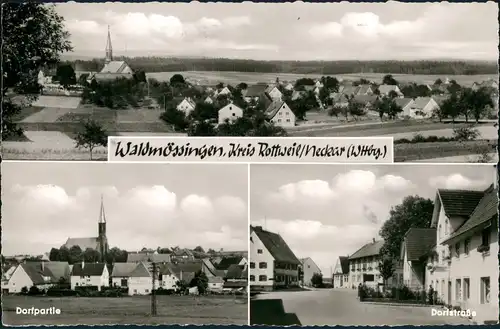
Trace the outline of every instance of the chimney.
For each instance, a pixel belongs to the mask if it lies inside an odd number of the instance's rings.
[[[81,265],[83,271],[85,265],[85,262],[82,260]]]

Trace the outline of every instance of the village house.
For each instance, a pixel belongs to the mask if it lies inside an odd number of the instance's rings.
[[[268,119],[276,125],[282,127],[294,127],[296,124],[296,117],[294,113],[284,101],[273,101],[268,107],[265,112]]]
[[[403,115],[407,116],[411,118],[419,119],[428,118],[432,116],[435,112],[435,111],[439,109],[439,106],[435,100],[431,97],[417,97],[408,107],[408,112],[403,112]]]
[[[216,97],[223,96],[230,96],[231,94],[231,93],[230,89],[226,86],[215,92],[214,96]]]
[[[283,96],[283,95],[276,85],[271,85],[266,88],[265,93],[274,101],[281,101]]]
[[[173,264],[164,264],[159,266],[159,288],[161,288],[167,290],[176,290],[178,289],[177,284],[177,282],[181,280],[182,274],[182,272],[177,273],[174,271],[174,267]]]
[[[221,292],[223,289],[224,284],[224,280],[223,278],[218,276],[213,276],[215,277],[209,277],[208,280],[208,290],[210,291],[217,292]]]
[[[378,91],[381,96],[389,96],[394,93],[398,96],[396,97],[404,97],[403,93],[401,91],[397,85],[381,85],[378,87]]]
[[[246,263],[243,265],[232,264],[229,268],[224,278],[223,290],[246,290],[248,285],[248,266]]]
[[[398,107],[400,107],[402,110],[400,114],[401,117],[403,117],[407,115],[409,116],[410,110],[413,103],[414,102],[412,98],[396,98],[394,101]]]
[[[287,83],[284,87],[285,90],[289,91],[293,91],[294,87],[292,83]]]
[[[383,279],[380,275],[379,268],[379,257],[380,249],[383,245],[384,241],[382,240],[376,241],[374,238],[373,241],[363,246],[349,257],[350,275],[351,277],[349,282],[352,287],[356,287],[360,284],[365,284],[374,288],[383,283]]]
[[[347,256],[340,256],[336,263],[336,264],[333,271],[333,287],[336,288],[349,288],[349,257]]]
[[[221,124],[227,121],[232,122],[239,118],[243,117],[243,110],[239,107],[232,103],[229,103],[218,111],[218,123]]]
[[[249,103],[252,102],[257,102],[259,101],[259,97],[265,93],[269,85],[261,83],[256,83],[258,84],[251,85],[245,90],[243,92],[243,96],[245,101]]]
[[[113,287],[128,288],[129,284],[129,279],[131,274],[135,269],[139,263],[133,262],[135,263],[114,263],[111,274],[111,284]]]
[[[207,96],[204,101],[205,103],[209,104],[213,104],[213,101],[211,97],[209,96]]]
[[[178,104],[176,108],[177,110],[182,112],[185,113],[186,116],[190,114],[191,112],[195,110],[196,106],[195,102],[190,98],[188,97],[186,98],[185,98]]]
[[[230,266],[234,265],[243,266],[247,264],[247,260],[244,257],[240,256],[235,256],[231,257],[225,257],[217,264],[216,269],[222,271],[225,275],[230,267]]]
[[[418,291],[426,290],[425,283],[425,275],[427,263],[427,257],[429,253],[436,244],[436,230],[433,228],[411,228],[405,234],[401,249],[401,254],[400,258],[403,262],[403,279],[404,285],[413,290]]]
[[[379,98],[375,95],[356,95],[353,97],[353,101],[357,103],[362,105],[365,110],[372,110],[374,106],[378,99]]]
[[[109,286],[109,273],[108,268],[105,263],[86,263],[82,261],[81,263],[75,264],[73,266],[70,279],[71,289],[74,290],[79,287],[96,287],[100,291],[102,286],[106,287]]]
[[[300,262],[284,240],[280,235],[263,229],[261,226],[251,226],[250,241],[250,252],[251,256],[250,269],[250,288],[256,290],[273,290],[276,286],[286,287],[299,285],[298,270]]]
[[[69,283],[70,279],[70,269],[67,262],[26,262],[18,265],[9,278],[4,278],[7,280],[6,285],[3,289],[8,290],[9,293],[20,293],[23,287],[27,287],[28,291],[31,287],[35,286],[41,290],[46,289],[58,283]]]
[[[179,249],[173,250],[171,256],[170,255],[172,263],[173,262],[190,262],[195,260],[195,258],[192,251],[188,249],[184,248],[183,249]]]
[[[434,212],[432,220],[432,227],[437,228],[437,245],[432,256],[428,258],[428,262],[426,274],[428,278],[427,285],[431,285],[437,293],[439,299],[446,304],[476,311],[475,321],[479,323],[498,319],[498,273],[498,206],[497,187],[493,185],[483,191],[471,190],[437,190]]]
[[[152,273],[149,269],[149,266],[144,263],[135,264],[136,266],[134,270],[130,273],[128,281],[128,295],[132,296],[133,295],[147,295],[151,292],[152,286]]]
[[[337,93],[331,93],[329,96],[332,101],[332,104],[337,107],[341,107],[344,108],[348,106],[349,104],[349,96],[345,95],[347,94]]]
[[[303,276],[302,281],[302,285],[311,287],[313,286],[312,281],[313,275],[316,274],[322,274],[320,269],[314,261],[309,257],[301,259],[300,259]]]

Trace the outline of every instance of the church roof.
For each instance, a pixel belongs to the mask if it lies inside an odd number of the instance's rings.
[[[100,72],[101,73],[124,73],[123,71],[128,67],[127,63],[124,61],[112,61],[108,63],[107,63]]]
[[[78,246],[80,247],[82,251],[84,251],[89,248],[94,250],[98,250],[99,242],[97,237],[85,237],[83,238],[68,238],[68,239],[64,246],[69,249],[74,246]]]

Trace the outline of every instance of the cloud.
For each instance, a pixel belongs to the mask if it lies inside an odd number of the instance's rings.
[[[247,230],[247,204],[239,198],[229,195],[217,197],[210,197],[194,194],[188,195],[179,200],[178,195],[164,185],[140,186],[129,189],[119,189],[113,186],[91,186],[78,188],[72,193],[57,185],[16,185],[3,193],[3,234],[4,250],[14,253],[29,252],[40,253],[62,245],[68,237],[96,236],[99,216],[100,198],[103,194],[106,213],[108,238],[111,245],[128,250],[136,250],[145,247],[155,248],[159,246],[168,247],[174,246],[193,247],[200,245],[206,248],[231,248],[244,249],[247,244],[247,238],[243,235]]]
[[[483,187],[487,182],[480,180],[476,180],[470,179],[458,173],[457,173],[446,176],[442,176],[432,177],[429,180],[429,185],[435,188],[448,189],[473,189]]]

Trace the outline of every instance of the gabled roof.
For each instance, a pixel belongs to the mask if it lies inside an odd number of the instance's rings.
[[[274,233],[264,230],[259,226],[251,227],[251,231],[255,232],[255,233],[262,242],[267,250],[268,250],[275,260],[281,262],[285,262],[300,265],[300,262],[292,251],[287,244],[279,234]]]
[[[352,99],[356,102],[362,104],[368,104],[373,103],[379,98],[375,95],[357,95]]]
[[[265,93],[268,87],[268,85],[266,84],[257,84],[253,85],[247,87],[245,94],[245,97],[258,97],[262,94]]]
[[[493,219],[498,219],[498,190],[492,184],[489,188],[484,191],[484,195],[473,211],[469,219],[464,222],[461,227],[460,227],[454,232],[451,235],[444,243],[454,239],[459,236]]]
[[[339,90],[340,93],[347,96],[352,96],[357,94],[360,89],[360,87],[358,86],[347,85],[342,88],[341,91]]]
[[[137,263],[135,269],[131,272],[129,276],[132,277],[151,277],[151,274],[144,263],[139,263],[138,265]]]
[[[367,84],[363,84],[365,85],[360,85],[356,93],[356,94],[360,95],[364,95],[368,93],[371,89],[371,85]]]
[[[378,88],[380,94],[387,94],[391,92],[392,91],[399,92],[399,90],[398,86],[394,85],[380,85]]]
[[[124,61],[112,61],[104,65],[103,69],[99,72],[102,73],[123,73],[123,72],[126,68],[128,66],[126,62]]]
[[[401,107],[402,109],[408,105],[409,104],[413,102],[413,99],[409,98],[396,98],[394,100],[397,106]]]
[[[268,94],[270,94],[270,93],[273,89],[278,88],[274,85],[270,85],[266,88],[265,92]]]
[[[303,266],[305,262],[309,260],[310,262],[310,263],[314,264],[315,267],[319,269],[319,267],[314,261],[311,257],[307,257],[305,258],[301,258],[300,261]]]
[[[77,264],[74,264],[71,275],[74,276],[100,276],[103,274],[106,264],[104,263],[81,263]]]
[[[276,115],[283,105],[287,105],[286,104],[284,101],[280,101],[276,100],[278,101],[273,101],[267,108],[265,112],[265,115],[270,119],[271,119]]]
[[[62,278],[69,279],[71,270],[70,271],[69,263],[67,262],[51,261],[50,262],[46,262],[44,263],[44,267],[48,269],[52,272],[53,276],[58,282],[60,278]]]
[[[383,240],[378,240],[380,241],[375,241],[367,244],[363,246],[357,251],[352,255],[349,258],[349,260],[352,260],[367,257],[375,256],[379,255],[381,247],[382,247],[384,242]]]
[[[247,279],[247,274],[245,274],[245,266],[243,265],[232,264],[228,269],[226,274],[225,277],[227,279]]]
[[[194,257],[194,256],[191,250],[185,248],[183,249],[173,250],[173,252],[172,252],[174,256],[180,256],[187,255],[189,257]]]
[[[432,100],[432,98],[430,97],[417,97],[412,104],[412,108],[419,109],[424,109]]]
[[[344,274],[348,274],[349,272],[349,257],[345,256],[340,256],[339,259],[343,275]]]
[[[458,190],[442,189],[438,189],[437,193],[441,202],[441,204],[447,217],[459,216],[460,217],[469,217],[482,199],[484,195],[484,191]]]
[[[410,228],[407,232],[403,241],[403,245],[401,259],[405,259],[404,258],[403,252],[406,252],[408,262],[409,261],[418,261],[430,251],[436,244],[436,229],[432,228]]]
[[[129,253],[127,256],[127,262],[130,263],[145,262],[166,263],[171,261],[171,257],[170,254],[161,254],[141,253]]]
[[[58,281],[54,275],[49,268],[45,267],[45,264],[38,262],[27,262],[19,265],[30,278],[34,285],[46,284],[51,283],[57,283]],[[45,280],[46,277],[49,280]]]
[[[233,257],[226,257],[222,259],[219,263],[216,268],[220,270],[228,270],[228,268],[232,265],[237,265],[242,261],[243,257],[239,256],[235,256]]]
[[[191,107],[195,108],[196,106],[195,102],[190,98],[188,97],[184,98],[179,104],[179,105],[184,102],[185,102],[191,106]]]
[[[84,251],[89,248],[94,250],[98,250],[98,245],[99,245],[97,237],[89,237],[85,238],[68,238],[68,239],[64,246],[69,249],[74,246],[78,246],[80,247],[82,251]]]
[[[130,262],[128,263],[116,263],[113,265],[113,269],[111,275],[113,277],[128,277],[135,269],[138,265],[139,264]]]
[[[90,74],[88,78],[86,79],[90,80],[94,79],[98,81],[108,81],[115,80],[121,78],[125,78],[129,79],[133,76],[132,75],[127,73],[117,73],[101,72],[103,73],[98,73]]]

